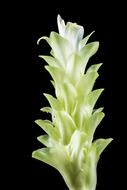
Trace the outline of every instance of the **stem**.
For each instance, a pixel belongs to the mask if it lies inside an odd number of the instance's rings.
[[[96,169],[95,167],[93,171],[92,169],[90,173],[86,171],[86,175],[82,174],[81,170],[80,172],[76,172],[74,169],[73,172],[72,174],[71,172],[69,176],[69,172],[67,172],[63,174],[62,175],[69,189],[70,190],[95,190],[96,188]]]

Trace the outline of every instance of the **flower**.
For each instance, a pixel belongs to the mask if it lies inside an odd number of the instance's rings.
[[[44,94],[48,101],[49,101],[50,107],[45,107],[40,110],[42,111],[50,113],[52,117],[52,121],[39,119],[35,122],[48,134],[39,136],[37,139],[47,147],[42,148],[33,152],[32,156],[37,159],[42,161],[56,168],[61,174],[70,190],[95,190],[96,184],[96,169],[97,163],[101,154],[106,147],[112,140],[111,138],[93,140],[95,130],[104,117],[103,108],[93,109],[96,103],[103,90],[104,89],[99,89],[93,90],[94,84],[99,75],[98,70],[102,64],[97,64],[90,66],[86,71],[86,66],[91,56],[93,56],[97,51],[99,46],[99,42],[86,43],[93,32],[83,39],[84,28],[78,24],[69,22],[65,25],[64,21],[58,14],[57,20],[59,33],[55,32],[51,32],[49,37],[41,37],[38,42],[39,43],[41,39],[45,39],[51,47],[51,56],[39,56],[42,58],[48,63],[45,67],[52,77],[52,83],[55,89],[56,98],[48,94]]]

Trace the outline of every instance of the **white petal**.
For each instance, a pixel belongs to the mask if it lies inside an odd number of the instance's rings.
[[[62,37],[64,37],[65,31],[65,23],[63,19],[62,19],[60,15],[58,15],[57,18],[57,22],[59,33]]]

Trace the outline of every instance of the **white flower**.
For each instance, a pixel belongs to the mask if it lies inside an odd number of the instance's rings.
[[[65,23],[63,19],[62,19],[60,15],[58,15],[57,20],[58,27],[59,33],[59,34],[70,42],[75,50],[78,50],[79,46],[79,42],[82,40],[84,33],[84,28],[81,26],[75,23],[69,22],[67,22],[66,26]]]

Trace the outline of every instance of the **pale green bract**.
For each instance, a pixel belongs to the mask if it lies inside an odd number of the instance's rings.
[[[103,109],[104,108],[94,109],[96,102],[103,90],[103,89],[92,90],[98,75],[98,69],[103,64],[97,64],[90,66],[86,71],[86,66],[91,56],[93,56],[97,51],[100,43],[96,41],[91,43],[87,43],[93,32],[83,39],[84,31],[83,27],[74,23],[69,22],[65,25],[64,21],[58,14],[57,21],[59,33],[51,32],[49,37],[43,37],[38,40],[38,45],[41,39],[45,39],[51,47],[51,56],[39,56],[42,58],[48,63],[45,67],[52,77],[52,83],[55,89],[56,98],[49,94],[44,94],[50,105],[50,107],[45,107],[40,110],[44,112],[50,113],[52,117],[52,121],[39,119],[35,121],[47,134],[39,136],[37,139],[46,147],[33,152],[32,156],[37,159],[42,161],[56,168],[61,174],[70,190],[95,190],[97,181],[96,176],[96,171],[97,163],[102,152],[112,140],[111,138],[105,139],[98,139],[93,141],[94,132],[104,116]]]

